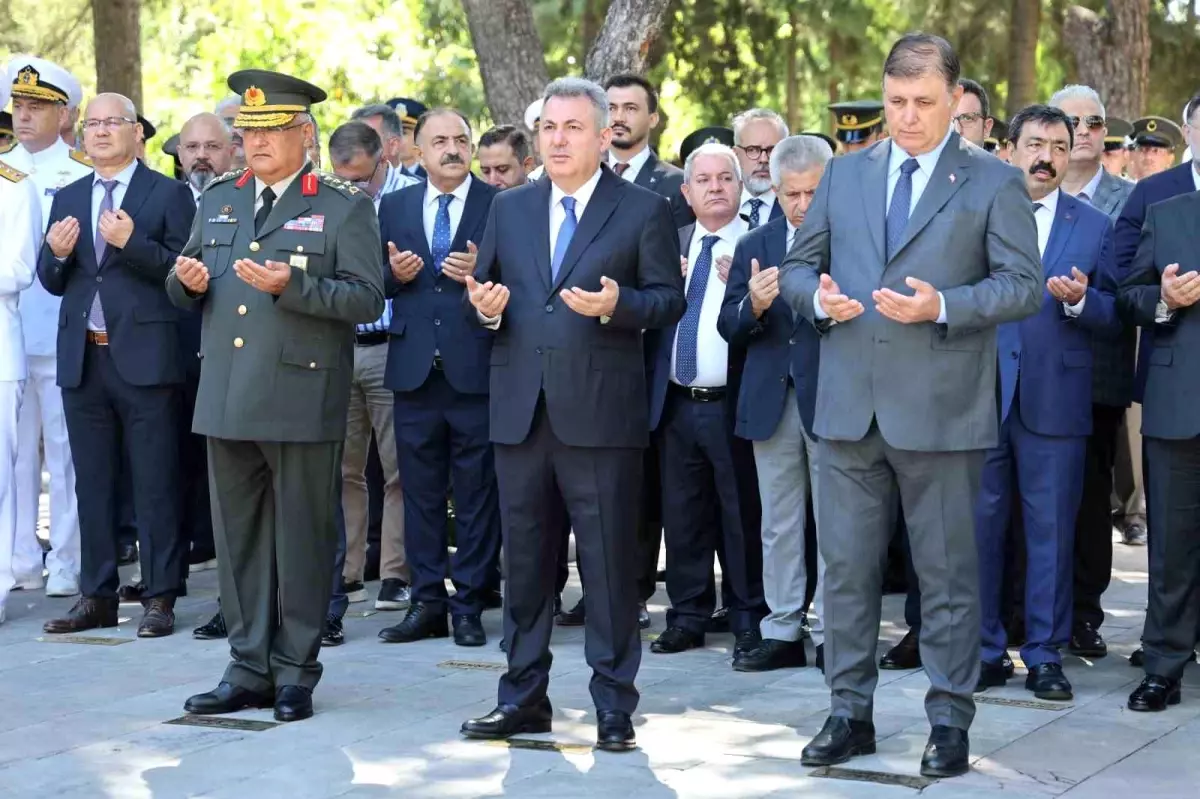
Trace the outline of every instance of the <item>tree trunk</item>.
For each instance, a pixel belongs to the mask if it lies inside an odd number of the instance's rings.
[[[790,35],[788,41],[788,49],[786,55],[786,114],[789,131],[794,133],[802,127],[801,113],[799,103],[798,69],[799,29],[799,15],[797,7],[794,3],[789,10]]]
[[[487,101],[494,124],[523,125],[524,113],[529,104],[541,96],[549,80],[544,58],[543,46],[535,26],[529,0],[462,0],[479,65]]]
[[[643,75],[646,70],[650,49],[662,30],[669,0],[612,0],[602,29],[587,57],[585,72],[588,78],[601,83],[614,74],[629,72]]]
[[[581,41],[581,47],[580,52],[586,56],[591,50],[601,29],[609,4],[608,0],[585,0],[580,27]]]
[[[1150,32],[1149,28],[1150,0],[1108,0],[1105,12],[1100,14],[1079,6],[1073,6],[1068,9],[1063,32],[1065,44],[1075,57],[1079,82],[1094,88],[1102,97],[1109,115],[1131,120],[1143,115],[1149,88]]]
[[[97,92],[114,92],[128,97],[139,111],[144,113],[142,101],[142,78],[140,28],[140,0],[91,0],[93,23],[97,84]]]
[[[1020,110],[1033,102],[1036,94],[1036,61],[1041,12],[1039,0],[1012,0],[1010,27],[1008,93],[1006,109],[1009,120]]]

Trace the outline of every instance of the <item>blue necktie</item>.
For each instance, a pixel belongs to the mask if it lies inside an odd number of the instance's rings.
[[[751,211],[748,222],[749,230],[755,230],[760,224],[760,212],[766,201],[757,198],[753,198],[749,200],[751,207]]]
[[[435,273],[440,273],[443,263],[450,253],[451,242],[450,219],[448,209],[450,202],[455,198],[450,194],[442,194],[438,199],[439,206],[436,214],[433,232],[431,251],[434,263]]]
[[[98,180],[105,191],[99,209],[94,240],[94,251],[98,270],[105,257],[108,246],[100,231],[99,223],[105,212],[112,211],[114,207],[114,193],[118,180]],[[106,324],[100,298],[98,285],[88,314],[87,327],[92,330],[99,331],[106,331]]]
[[[572,197],[564,196],[560,201],[565,211],[565,217],[558,232],[552,256],[551,273],[552,281],[556,281],[567,251],[577,226],[577,219],[575,213],[576,200]]]
[[[688,269],[691,279],[687,289],[685,312],[678,325],[676,341],[675,366],[676,378],[681,385],[689,385],[697,378],[698,346],[698,332],[700,316],[712,262],[712,250],[719,238],[713,234],[702,238],[702,251],[695,264]]]
[[[910,158],[901,164],[901,174],[894,189],[892,199],[886,216],[886,239],[887,261],[892,260],[902,240],[910,215],[912,195],[912,175],[920,166],[915,158]]]

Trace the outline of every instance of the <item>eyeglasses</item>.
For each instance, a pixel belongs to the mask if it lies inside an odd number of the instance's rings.
[[[374,199],[375,193],[372,189],[372,184],[379,171],[382,161],[382,151],[376,161],[371,173],[364,179],[351,181],[351,184]]]
[[[203,143],[193,142],[181,146],[179,149],[192,155],[196,155],[202,151],[209,154],[215,154],[224,150],[225,146],[217,142],[211,142]]]
[[[746,146],[737,145],[750,159],[755,161],[760,160],[763,156],[769,158],[775,147],[773,146],[761,147],[752,145]]]
[[[94,131],[101,129],[114,130],[125,124],[135,124],[137,120],[120,117],[109,117],[100,119],[87,119],[82,124],[83,130]]]
[[[983,116],[982,113],[976,112],[967,112],[953,117],[953,122],[961,126],[964,125],[974,124],[983,120]]]
[[[1095,131],[1105,127],[1105,120],[1102,116],[1096,115],[1090,115],[1085,117],[1067,116],[1073,130],[1077,128],[1081,120],[1090,131]]]

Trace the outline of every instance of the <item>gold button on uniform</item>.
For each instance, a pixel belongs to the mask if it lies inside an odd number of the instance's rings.
[[[303,253],[304,251],[304,247],[302,246],[297,246],[296,248],[296,252],[299,253]]]
[[[236,337],[233,342],[235,348],[242,348],[244,345],[244,340],[240,337]]]
[[[250,252],[257,252],[261,249],[261,245],[256,241],[252,241],[249,246]]]
[[[239,305],[237,311],[239,315],[246,315],[248,311],[247,306],[243,304],[244,305]]]
[[[318,367],[317,366],[316,362],[310,362],[309,367],[311,369],[315,369]]]

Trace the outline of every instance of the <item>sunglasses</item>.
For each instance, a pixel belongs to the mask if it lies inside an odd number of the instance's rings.
[[[1077,129],[1081,119],[1089,130],[1094,131],[1101,129],[1105,126],[1105,120],[1102,116],[1096,115],[1090,115],[1085,117],[1069,116],[1068,119],[1073,129]]]

